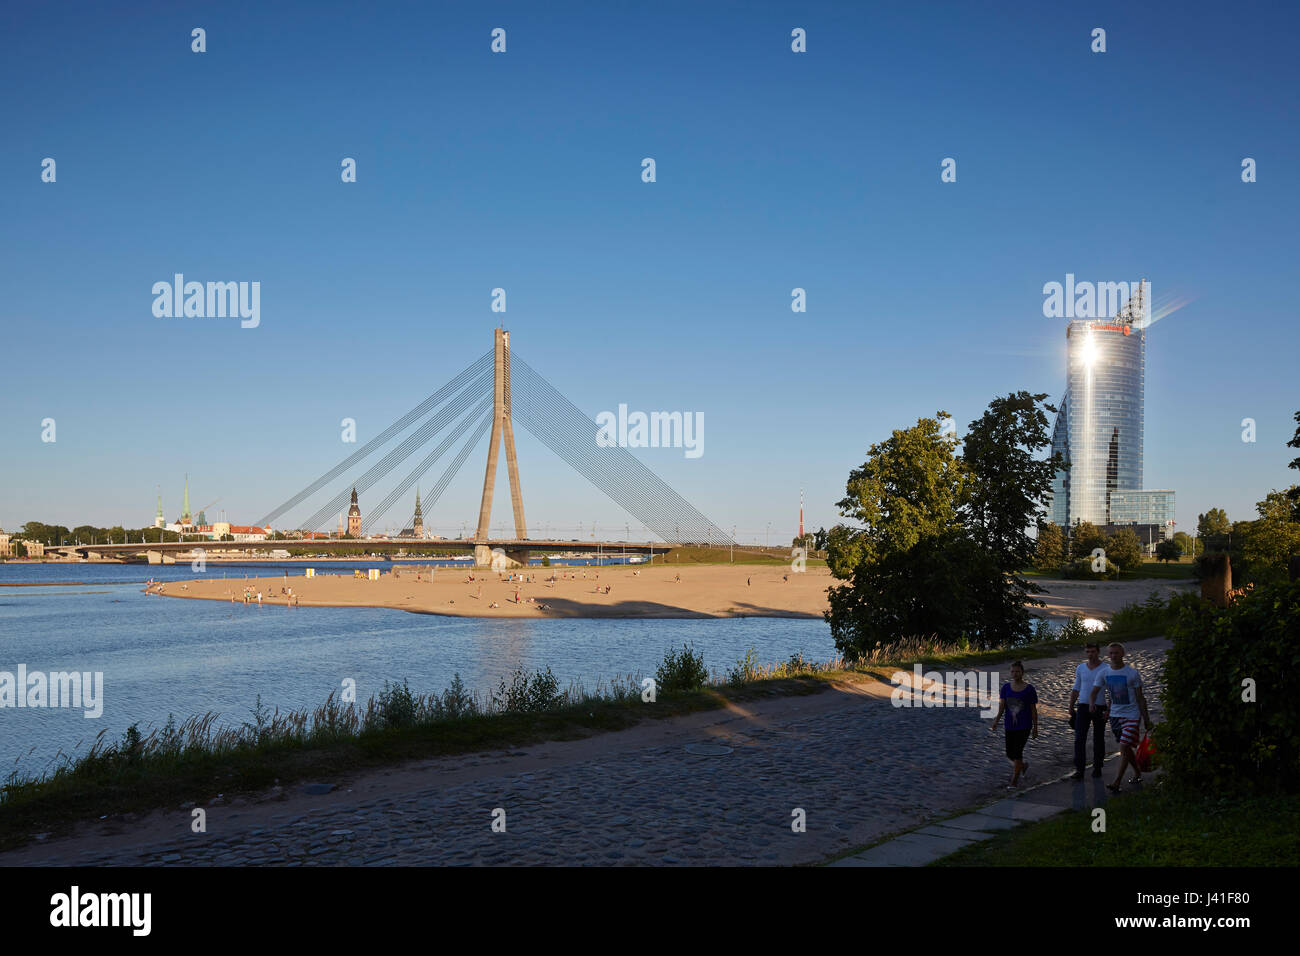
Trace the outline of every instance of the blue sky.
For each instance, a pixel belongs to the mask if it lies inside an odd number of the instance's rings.
[[[236,524],[255,520],[347,454],[338,422],[352,416],[364,442],[487,349],[502,318],[517,352],[590,415],[617,408],[703,412],[705,454],[650,448],[637,454],[719,525],[749,540],[789,540],[804,486],[810,527],[833,524],[847,475],[889,431],[946,408],[964,428],[993,397],[1019,388],[1059,395],[1064,383],[1064,322],[1042,316],[1044,282],[1151,280],[1157,300],[1190,300],[1148,333],[1145,486],[1176,488],[1180,529],[1212,505],[1245,519],[1268,490],[1289,484],[1297,356],[1294,36],[1300,19],[1292,5],[1128,4],[813,4],[744,3],[379,5],[222,3],[112,10],[101,4],[9,5],[0,16],[0,318],[7,383],[0,420],[0,523],[148,524],[158,483],[172,519],[188,471],[195,507],[215,498]],[[518,438],[529,525],[621,534],[626,515],[521,430]],[[237,320],[155,318],[151,285],[180,272],[190,279],[261,282],[261,326],[242,330]],[[429,524],[454,531],[476,518],[481,449],[433,510]],[[357,183],[340,182],[341,158],[357,159]],[[791,288],[807,289],[807,313],[790,312]],[[957,159],[957,183],[940,183],[942,158]],[[1241,159],[1258,161],[1258,183],[1241,183]],[[507,53],[489,52],[492,28],[507,30]],[[494,287],[507,290],[506,316],[489,311]],[[808,53],[790,52],[792,28],[806,29]],[[1107,30],[1107,53],[1090,52],[1092,28]],[[57,183],[40,182],[42,158],[57,160]],[[207,30],[207,53],[190,52],[193,27]],[[641,158],[656,159],[657,183],[641,182]],[[56,419],[57,442],[41,442],[42,419]],[[1240,440],[1245,417],[1257,421],[1257,442]],[[495,523],[509,519],[499,492]]]

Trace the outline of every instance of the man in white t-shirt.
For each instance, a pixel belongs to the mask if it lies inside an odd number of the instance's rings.
[[[1107,787],[1113,792],[1118,792],[1126,769],[1131,764],[1134,770],[1133,784],[1140,784],[1141,777],[1136,758],[1136,749],[1138,742],[1139,714],[1148,731],[1152,727],[1146,700],[1143,693],[1141,677],[1135,669],[1124,664],[1124,649],[1122,644],[1113,643],[1108,647],[1109,667],[1095,680],[1090,696],[1090,705],[1096,709],[1102,691],[1109,700],[1109,712],[1112,729],[1120,745],[1121,759],[1115,782]]]
[[[1076,770],[1071,779],[1078,781],[1083,779],[1086,762],[1086,746],[1089,727],[1093,729],[1093,777],[1101,777],[1105,756],[1104,737],[1107,715],[1104,698],[1096,710],[1091,707],[1091,693],[1093,685],[1109,668],[1101,659],[1098,643],[1087,643],[1086,648],[1087,660],[1078,665],[1071,691],[1069,709],[1073,716],[1075,763]]]

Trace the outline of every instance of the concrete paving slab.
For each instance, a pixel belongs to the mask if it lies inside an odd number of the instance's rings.
[[[936,824],[921,828],[914,832],[918,834],[942,837],[961,841],[964,845],[992,838],[996,834],[975,830],[954,828],[941,824]]]
[[[1058,806],[1044,805],[1022,800],[1006,799],[982,808],[981,813],[994,816],[1000,816],[1019,821],[1029,820],[1033,821],[1045,819],[1060,812],[1063,808]]]
[[[1007,817],[991,815],[979,812],[974,812],[955,818],[943,821],[942,826],[964,830],[985,831],[993,831],[1010,829],[1018,825],[1020,821]]]
[[[907,834],[903,836],[879,845],[853,857],[847,858],[831,865],[862,866],[922,866],[960,849],[967,842],[935,837],[922,837],[908,840],[915,834]]]

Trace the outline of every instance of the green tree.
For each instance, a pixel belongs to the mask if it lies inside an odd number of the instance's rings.
[[[1037,541],[1028,531],[1044,520],[1054,477],[1065,466],[1061,455],[1038,457],[1051,443],[1048,413],[1056,410],[1045,403],[1046,395],[1020,391],[992,400],[981,418],[969,424],[964,442],[962,460],[967,473],[961,517],[966,531],[989,558],[1000,576],[990,576],[982,567],[971,572],[989,583],[979,590],[978,626],[972,629],[984,644],[1010,644],[1029,637],[1030,617],[1026,605],[1044,606],[1030,595],[1044,592],[1042,587],[1020,576],[1034,561]]]
[[[1051,522],[1044,522],[1039,529],[1034,564],[1039,570],[1050,571],[1060,570],[1065,561],[1065,548],[1063,532],[1059,525]]]
[[[1292,520],[1300,522],[1300,486],[1292,486],[1286,494],[1292,510]],[[1300,449],[1300,410],[1293,415],[1297,425],[1294,436],[1286,443],[1289,448]],[[1288,463],[1288,468],[1300,470],[1300,455]]]
[[[1166,562],[1178,560],[1183,552],[1178,542],[1172,539],[1159,542],[1156,548],[1156,559]]]
[[[949,440],[941,435],[939,419],[951,418],[941,410],[934,419],[922,418],[911,429],[895,430],[887,441],[870,446],[868,461],[851,472],[846,486],[847,496],[837,503],[841,515],[856,519],[861,526],[853,529],[842,525],[832,529],[826,546],[836,554],[833,572],[837,566],[851,568],[889,554],[906,551],[919,541],[955,527],[964,489],[964,469]]]
[[[1257,581],[1284,580],[1287,575],[1288,564],[1291,557],[1300,553],[1300,522],[1293,520],[1292,499],[1300,493],[1300,486],[1292,486],[1285,491],[1272,491],[1256,506],[1260,519],[1252,523],[1240,546],[1253,578]]]
[[[1233,528],[1222,508],[1211,508],[1206,513],[1198,515],[1197,535],[1203,541],[1206,551],[1219,552],[1228,550],[1228,536]]]
[[[1185,532],[1175,532],[1172,540],[1176,543],[1181,555],[1189,555],[1195,557],[1193,553],[1193,548],[1195,548],[1197,555],[1203,551],[1203,543],[1198,539],[1193,538]]]
[[[982,417],[970,424],[963,446],[963,460],[970,477],[966,487],[962,520],[977,542],[991,553],[1001,569],[1010,573],[1029,567],[1034,558],[1037,542],[1027,531],[1044,518],[1053,479],[1065,463],[1059,454],[1040,461],[1036,453],[1050,446],[1048,413],[1056,410],[1045,404],[1046,395],[1022,391],[993,399]]]
[[[1038,588],[1018,575],[1035,559],[1036,542],[1026,531],[1041,521],[1059,460],[1040,461],[1035,457],[1049,442],[1043,396],[1020,392],[992,401],[984,416],[970,425],[960,458],[940,427],[944,412],[871,447],[866,464],[850,473],[847,497],[839,502],[840,513],[857,521],[859,526],[838,525],[825,535],[828,562],[835,576],[850,583],[830,589],[828,619],[838,649],[851,661],[879,644],[891,644],[908,636],[933,636],[951,643],[973,642],[982,647],[1017,642],[1030,634],[1027,598]]]
[[[1072,560],[1090,557],[1094,549],[1107,547],[1105,536],[1099,528],[1091,522],[1080,520],[1074,525],[1070,538],[1070,556]]]
[[[940,633],[947,636],[957,629],[972,596],[959,583],[963,567],[958,557],[964,469],[951,441],[942,435],[939,419],[950,417],[941,411],[936,418],[921,418],[913,428],[894,431],[887,441],[871,445],[866,463],[850,472],[844,497],[838,504],[840,514],[857,522],[856,526],[837,524],[823,536],[831,574],[850,583],[830,588],[827,616],[837,648],[852,661],[878,642],[892,642],[910,635]],[[945,571],[958,576],[943,582]]]
[[[1143,557],[1141,544],[1135,532],[1129,528],[1121,528],[1109,537],[1104,547],[1108,559],[1112,561],[1123,571],[1135,571],[1141,568]]]

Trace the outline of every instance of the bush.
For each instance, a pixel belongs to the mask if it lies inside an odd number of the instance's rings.
[[[1115,563],[1122,571],[1136,571],[1141,569],[1143,561],[1143,556],[1141,544],[1135,532],[1129,528],[1122,528],[1108,538],[1105,548],[1107,558]]]
[[[416,709],[416,701],[406,682],[401,685],[389,685],[387,681],[378,697],[375,723],[376,727],[382,729],[408,727],[415,723]]]
[[[1058,640],[1075,640],[1088,638],[1094,633],[1084,625],[1082,616],[1074,613],[1062,627],[1058,636]]]
[[[549,555],[543,555],[541,562],[541,566],[547,568],[551,567],[551,563]]]
[[[708,681],[708,673],[705,667],[702,654],[694,651],[693,645],[686,645],[679,654],[672,646],[666,653],[663,661],[656,670],[656,682],[658,689],[666,691],[686,691],[697,690]]]
[[[558,681],[548,667],[543,671],[534,672],[530,677],[528,670],[516,669],[509,684],[502,678],[496,691],[492,696],[492,706],[500,711],[520,713],[535,713],[554,709],[563,702],[563,695],[559,692]]]
[[[1257,587],[1222,610],[1198,598],[1184,599],[1170,633],[1173,643],[1165,662],[1165,720],[1157,729],[1157,741],[1164,763],[1176,781],[1193,786],[1227,790],[1240,789],[1297,791],[1300,787],[1300,582]],[[1256,702],[1243,701],[1245,680],[1254,680]]]
[[[438,715],[447,719],[458,719],[477,715],[479,710],[477,702],[473,695],[467,690],[457,671],[450,685],[445,689],[438,702]]]
[[[761,675],[755,648],[751,646],[728,674],[728,683],[739,684],[755,680]]]
[[[1082,557],[1066,565],[1063,571],[1063,576],[1072,579],[1097,580],[1108,580],[1117,578],[1121,569],[1112,561],[1107,558],[1105,572],[1092,571],[1092,557]]]
[[[1128,604],[1114,613],[1107,628],[1107,636],[1113,640],[1148,638],[1166,634],[1183,603],[1193,595],[1174,595],[1167,604],[1156,591],[1152,591],[1146,601],[1140,604]]]

